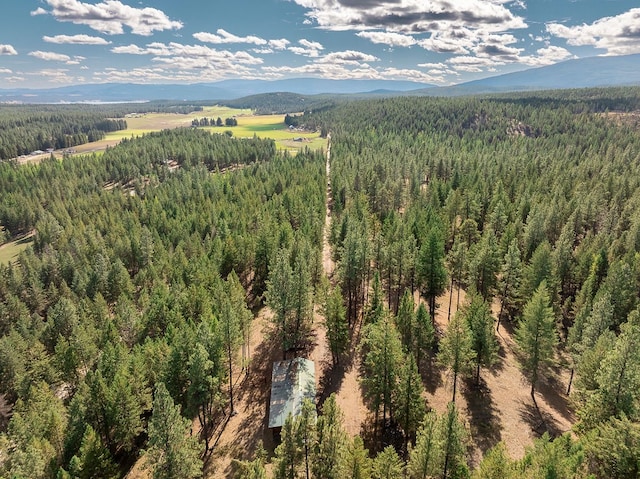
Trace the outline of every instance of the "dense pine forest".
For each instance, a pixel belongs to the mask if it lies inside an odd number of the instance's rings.
[[[339,375],[350,357],[359,357],[359,389],[369,414],[360,434],[349,434],[335,395],[319,389],[317,408],[309,402],[283,425],[278,447],[257,448],[232,464],[232,478],[279,478],[636,478],[640,472],[640,130],[635,112],[640,105],[640,89],[628,88],[453,99],[416,97],[342,102],[288,118],[290,122],[327,133],[331,166],[324,151],[278,152],[272,140],[238,139],[194,129],[175,129],[126,140],[99,156],[71,156],[34,165],[0,164],[0,220],[6,240],[33,233],[33,244],[12,263],[0,266],[0,478],[122,478],[143,458],[151,478],[213,477],[216,471],[217,437],[236,412],[238,375],[259,374],[249,336],[265,334],[277,355],[308,354],[318,337],[327,338],[328,368]],[[496,336],[501,331],[511,337],[538,435],[521,457],[511,457],[507,443],[477,427],[459,406],[461,397],[480,395],[486,379],[506,361]],[[576,421],[569,433],[552,429],[538,404],[550,389],[567,399]],[[427,400],[426,390],[440,374],[447,377],[448,405],[439,411]],[[327,205],[331,218],[328,236],[336,272],[327,279],[323,268],[323,229]],[[79,128],[93,127],[98,117],[89,113],[68,120]],[[16,125],[22,116],[3,113],[1,121]],[[264,332],[252,327],[262,317],[268,318]],[[482,457],[472,462],[470,448],[481,448]],[[59,113],[53,108],[40,116],[46,122]],[[565,370],[567,383],[551,380]]]

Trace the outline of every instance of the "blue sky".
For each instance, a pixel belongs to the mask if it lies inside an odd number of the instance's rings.
[[[147,83],[198,83],[240,78],[273,80],[282,78],[317,77],[336,79],[392,79],[446,85],[581,57],[640,53],[640,3],[634,0],[185,0],[3,0],[0,22],[0,88],[30,87],[35,88],[87,83],[122,82]]]

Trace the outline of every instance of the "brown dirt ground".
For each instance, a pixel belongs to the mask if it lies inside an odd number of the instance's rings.
[[[568,370],[552,368],[536,388],[536,400],[540,410],[539,414],[529,394],[530,386],[519,369],[513,337],[514,330],[512,325],[503,323],[497,336],[499,343],[499,360],[491,371],[482,370],[480,384],[476,386],[474,378],[460,381],[456,401],[458,409],[462,412],[471,435],[469,452],[472,465],[478,464],[485,451],[500,441],[504,441],[511,458],[520,458],[534,439],[547,432],[553,437],[570,430],[575,418],[564,393],[568,380]],[[427,404],[442,414],[452,396],[452,378],[441,368],[434,366],[427,384]],[[446,331],[449,293],[445,292],[439,299],[436,320],[437,329],[441,334]],[[496,300],[493,305],[494,317],[499,310],[499,305]],[[452,315],[456,312],[456,295],[454,291]],[[460,304],[465,300],[463,291],[461,295]]]

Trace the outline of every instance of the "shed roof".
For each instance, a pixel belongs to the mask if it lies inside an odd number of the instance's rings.
[[[303,400],[307,398],[314,402],[316,393],[315,382],[315,366],[313,361],[303,358],[293,358],[295,359],[274,362],[272,373],[272,382],[269,415],[269,428],[282,427],[289,414],[295,416],[300,413]]]

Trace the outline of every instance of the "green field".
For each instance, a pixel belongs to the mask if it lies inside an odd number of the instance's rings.
[[[7,264],[16,260],[19,254],[23,251],[30,245],[33,243],[33,236],[25,236],[0,246],[0,264]]]
[[[187,114],[151,113],[136,115],[127,118],[128,129],[126,130],[108,133],[103,141],[77,148],[78,153],[101,150],[108,145],[112,145],[120,141],[124,138],[129,138],[155,131],[174,128],[191,126],[192,120],[205,117],[214,119],[219,117],[223,120],[232,117],[237,119],[239,125],[232,127],[202,127],[214,133],[222,133],[230,130],[236,138],[250,138],[254,136],[261,138],[269,138],[275,140],[277,148],[281,150],[288,150],[293,153],[307,147],[313,149],[323,148],[327,140],[320,138],[319,132],[308,132],[292,131],[284,124],[284,115],[253,115],[250,110],[234,109],[223,107],[215,106],[204,108],[204,111]]]

